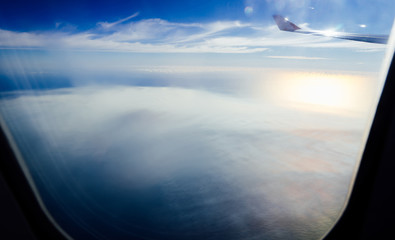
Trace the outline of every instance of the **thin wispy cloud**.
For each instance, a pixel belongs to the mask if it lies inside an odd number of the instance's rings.
[[[283,59],[300,60],[326,60],[329,58],[315,57],[298,56],[266,56],[269,58],[279,59]]]
[[[353,48],[357,50],[371,50],[382,49],[386,46],[378,46],[374,44],[353,42],[333,39],[324,37],[297,35],[281,32],[273,25],[267,26],[255,25],[238,21],[217,21],[206,23],[181,23],[171,22],[161,19],[146,19],[128,22],[127,21],[138,16],[138,12],[115,22],[99,22],[96,28],[81,32],[59,30],[42,32],[19,32],[0,29],[0,48],[33,48],[68,49],[88,51],[123,51],[127,52],[190,53],[248,53],[261,52],[276,46],[319,48],[323,47],[330,48]],[[111,31],[102,31],[111,29]]]
[[[129,20],[138,16],[139,14],[139,12],[137,12],[127,17],[117,21],[109,23],[110,22],[99,22],[98,25],[106,29],[110,28],[116,25],[120,24]]]

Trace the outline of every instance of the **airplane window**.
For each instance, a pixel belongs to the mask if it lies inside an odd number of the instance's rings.
[[[330,230],[341,215],[346,203],[384,80],[380,73],[386,73],[385,62],[389,36],[394,18],[395,2],[390,0],[372,1],[250,0],[242,1],[160,1],[148,0],[124,1],[17,1],[7,1],[0,11],[0,111],[3,128],[7,128],[22,157],[20,161],[25,165],[45,207],[61,228],[74,239],[225,239],[229,240],[262,239],[320,239]]]

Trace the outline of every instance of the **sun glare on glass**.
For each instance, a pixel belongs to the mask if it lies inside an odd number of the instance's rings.
[[[373,93],[372,89],[367,78],[362,76],[354,75],[331,74],[315,73],[300,73],[298,74],[294,74],[294,77],[289,79],[282,84],[279,97],[286,101],[293,103],[309,105],[317,107],[336,109],[361,110],[361,106],[366,106],[367,102],[371,100]]]

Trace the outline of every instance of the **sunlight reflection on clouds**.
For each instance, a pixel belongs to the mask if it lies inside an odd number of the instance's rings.
[[[40,181],[49,181],[60,190],[65,183],[74,190],[63,191],[61,195],[80,196],[77,205],[63,197],[56,201],[71,213],[79,210],[79,218],[89,217],[78,205],[91,204],[92,211],[102,219],[108,219],[107,224],[113,224],[113,216],[133,226],[133,231],[143,236],[166,237],[176,233],[182,236],[196,239],[218,234],[229,239],[254,239],[258,237],[281,239],[291,236],[302,239],[318,237],[330,227],[343,205],[350,181],[349,175],[353,172],[362,134],[363,121],[340,114],[295,110],[290,107],[274,107],[268,98],[266,104],[262,99],[244,95],[228,95],[209,91],[175,87],[87,87],[43,92],[36,96],[22,96],[3,100],[0,107],[17,141],[22,141],[22,153],[27,153],[30,146],[24,146],[22,137],[35,139],[35,153],[25,160]],[[122,216],[112,204],[127,201],[143,201],[147,204],[128,205]],[[141,217],[152,230],[140,232]],[[146,210],[144,216],[135,211],[138,206]],[[55,189],[47,193],[54,197],[60,194]],[[159,206],[149,204],[153,201],[158,201]],[[166,233],[161,232],[162,227],[167,229]],[[161,198],[154,197],[162,193]],[[110,234],[121,234],[116,231]]]

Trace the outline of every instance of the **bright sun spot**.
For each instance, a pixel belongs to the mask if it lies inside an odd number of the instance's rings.
[[[337,34],[337,32],[336,31],[332,29],[327,29],[329,30],[322,31],[322,34],[326,36],[333,36]]]
[[[281,100],[297,104],[305,104],[306,106],[319,107],[323,110],[328,109],[346,109],[354,111],[365,111],[372,100],[374,92],[370,82],[373,82],[367,77],[352,75],[335,74],[313,73],[305,73],[299,72],[288,76],[278,87],[278,96]]]
[[[334,78],[325,76],[321,76],[318,78],[306,78],[297,80],[298,84],[296,85],[294,90],[290,97],[291,100],[296,101],[318,105],[333,106],[340,106],[343,104],[347,104],[350,100],[349,94],[350,95],[352,91],[347,85]]]

